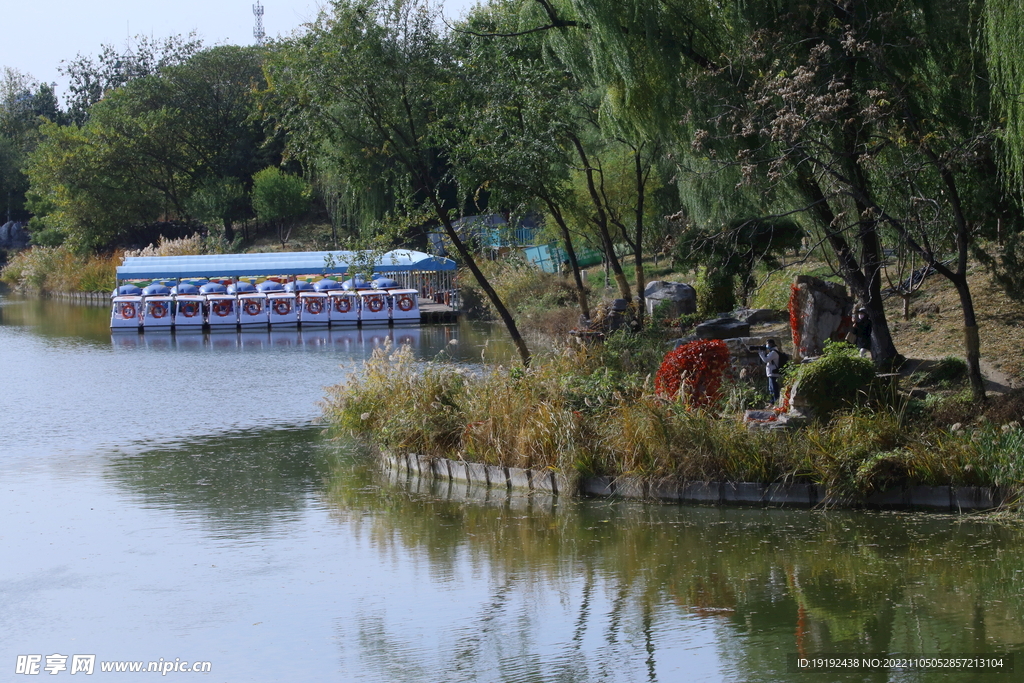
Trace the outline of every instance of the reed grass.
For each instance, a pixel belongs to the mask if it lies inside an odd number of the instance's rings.
[[[736,414],[714,409],[698,411],[655,395],[647,377],[606,367],[600,351],[566,348],[528,369],[493,367],[471,372],[464,366],[448,361],[415,362],[409,348],[377,350],[360,373],[329,391],[323,405],[326,419],[337,430],[369,439],[381,448],[506,466],[558,470],[570,476],[628,474],[681,480],[818,483],[837,495],[864,495],[893,486],[918,484],[999,486],[1018,490],[1024,480],[1024,430],[986,427],[954,433],[909,420],[904,413],[888,408],[859,408],[796,431],[749,431]]]
[[[113,255],[85,255],[79,254],[64,246],[52,247],[34,246],[14,255],[0,273],[0,280],[16,289],[28,291],[54,292],[59,291],[80,292],[111,291],[114,286],[116,270],[121,260]]]

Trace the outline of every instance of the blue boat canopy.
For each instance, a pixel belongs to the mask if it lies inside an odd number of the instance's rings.
[[[350,264],[365,264],[366,260],[364,252],[342,251],[320,251],[316,252],[295,252],[143,257],[126,257],[116,273],[117,280],[213,277],[255,277],[279,275],[342,275],[348,272]],[[399,249],[384,253],[374,266],[374,271],[385,273],[454,271],[457,265],[453,260],[416,251]]]

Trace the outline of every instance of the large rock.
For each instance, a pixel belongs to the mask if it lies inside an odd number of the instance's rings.
[[[790,301],[790,311],[796,315],[796,327],[791,329],[794,352],[797,359],[819,356],[823,350],[824,342],[829,339],[839,340],[844,338],[852,326],[852,313],[854,301],[847,293],[846,288],[838,283],[828,282],[812,276],[800,275],[794,280],[794,288]]]
[[[675,317],[686,314],[696,313],[696,291],[690,284],[659,281],[653,281],[647,284],[644,293],[647,314],[652,315],[656,307],[666,301],[671,303],[670,316]]]
[[[22,222],[9,221],[0,227],[0,249],[22,249],[27,247],[29,243],[29,235]]]
[[[748,337],[750,333],[750,325],[734,318],[727,317],[707,321],[696,326],[694,332],[697,337],[703,339],[730,339],[744,337]]]
[[[764,323],[779,322],[787,319],[788,313],[784,311],[779,311],[772,309],[738,309],[733,315],[738,319],[752,325]]]

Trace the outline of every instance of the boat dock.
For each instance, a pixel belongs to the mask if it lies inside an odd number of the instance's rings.
[[[455,261],[411,250],[395,250],[380,255],[367,252],[297,252],[151,257],[127,257],[117,270],[115,291],[110,295],[112,331],[232,329],[414,325],[457,322],[459,294],[454,284]]]

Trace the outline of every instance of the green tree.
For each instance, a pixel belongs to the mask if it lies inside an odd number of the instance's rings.
[[[190,214],[209,224],[218,223],[224,229],[223,240],[230,245],[235,241],[234,222],[246,215],[249,208],[248,197],[242,182],[235,178],[224,178],[212,177],[194,191],[188,201],[187,207]]]
[[[91,107],[100,101],[109,93],[137,79],[158,75],[164,68],[183,63],[203,49],[201,41],[192,34],[186,36],[174,36],[164,39],[155,39],[143,35],[137,36],[120,50],[109,44],[102,45],[99,54],[94,56],[79,54],[69,62],[62,62],[60,72],[69,79],[68,114],[72,122],[80,125],[85,123],[89,117]]]
[[[262,123],[254,115],[254,92],[262,78],[260,51],[252,48],[219,47],[193,54],[185,61],[164,64],[155,74],[134,77],[92,105],[84,123],[43,127],[40,147],[29,159],[32,193],[50,198],[55,209],[40,219],[44,226],[65,233],[77,247],[98,247],[122,238],[131,226],[159,220],[190,220],[195,207],[209,220],[211,205],[221,203],[212,216],[231,234],[233,221],[250,214],[230,179],[242,184],[246,195],[253,173],[280,160],[280,144],[270,141]]]
[[[312,196],[312,188],[306,180],[299,176],[284,172],[276,167],[267,167],[253,176],[252,204],[258,218],[275,226],[282,246],[286,245],[295,221],[308,212]]]
[[[567,132],[573,124],[570,95],[579,86],[572,76],[544,57],[542,37],[535,35],[500,40],[482,39],[480,35],[511,31],[519,21],[512,2],[495,2],[475,9],[453,35],[452,49],[460,66],[453,88],[462,97],[451,97],[445,113],[445,125],[440,128],[462,194],[471,197],[473,208],[482,211],[489,207],[502,207],[514,214],[536,209],[544,213],[566,252],[580,310],[585,319],[591,318],[588,296],[582,277],[568,220],[573,199],[569,176],[570,161]]]
[[[486,293],[516,345],[524,364],[529,364],[530,354],[513,318],[476,263],[475,257],[451,224],[456,189],[441,131],[443,113],[460,95],[449,87],[456,69],[447,40],[439,31],[437,19],[424,5],[414,2],[389,3],[345,0],[333,3],[331,12],[322,14],[307,32],[277,54],[269,67],[271,84],[279,106],[275,113],[289,130],[291,150],[307,162],[327,155],[348,182],[389,180],[406,212],[438,221],[464,263]]]

